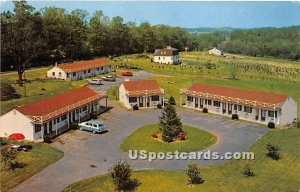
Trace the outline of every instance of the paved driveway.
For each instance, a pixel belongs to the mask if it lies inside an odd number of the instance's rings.
[[[152,123],[158,122],[158,115],[160,115],[160,110],[156,109],[151,109],[127,112],[129,111],[119,107],[116,103],[108,102],[114,108],[100,117],[108,126],[109,132],[95,135],[87,132],[75,131],[60,136],[60,142],[53,143],[52,146],[56,147],[65,152],[64,157],[57,162],[27,180],[15,188],[13,191],[34,192],[60,191],[67,186],[75,182],[85,178],[105,173],[118,159],[123,158],[128,159],[128,154],[121,151],[119,146],[124,140],[130,134],[142,125]],[[198,127],[218,135],[218,143],[208,148],[221,154],[225,152],[241,152],[246,150],[259,137],[265,133],[267,129],[261,128],[256,124],[233,121],[221,116],[208,115],[188,109],[179,110],[183,123],[191,126]],[[169,170],[180,169],[186,169],[187,164],[187,160],[156,160],[150,163],[146,160],[130,160],[133,167],[137,169],[165,169]],[[224,160],[199,160],[200,165],[210,165],[224,162]]]

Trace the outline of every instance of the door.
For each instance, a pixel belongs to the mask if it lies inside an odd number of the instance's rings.
[[[143,107],[143,97],[139,97],[139,107]]]
[[[265,121],[266,111],[267,110],[261,109],[261,120],[264,121]]]
[[[204,99],[200,98],[200,108],[203,108],[203,100]]]
[[[147,99],[147,107],[150,107],[150,96],[148,96]]]
[[[225,114],[226,112],[226,103],[224,101],[222,104],[222,113]]]
[[[228,113],[229,115],[232,114],[232,104],[228,104]]]
[[[53,132],[52,127],[52,119],[49,123],[49,132],[52,133]]]
[[[259,109],[256,109],[256,113],[255,118],[257,121],[259,117]]]
[[[195,98],[195,108],[198,108],[199,103],[198,99],[200,98],[196,97]]]

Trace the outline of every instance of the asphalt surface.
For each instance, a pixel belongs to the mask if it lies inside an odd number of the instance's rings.
[[[133,132],[141,126],[145,124],[154,123],[158,122],[158,117],[160,114],[160,109],[147,109],[136,111],[128,111],[114,102],[109,102],[109,106],[114,108],[98,117],[108,126],[108,132],[103,134],[93,134],[88,132],[76,130],[59,136],[60,142],[55,142],[50,145],[61,150],[65,153],[63,158],[43,170],[16,187],[11,191],[30,192],[55,192],[63,189],[74,182],[90,177],[105,173],[107,173],[109,168],[119,159],[128,159],[128,153],[121,151],[119,145]],[[202,151],[211,150],[223,154],[226,152],[243,152],[261,136],[268,131],[254,123],[234,121],[222,116],[204,114],[190,109],[178,110],[184,124],[203,129],[217,135],[218,139],[217,143]],[[150,163],[148,160],[129,160],[135,169],[156,169],[175,170],[186,169],[188,160],[177,160],[155,160]],[[203,166],[222,163],[226,160],[197,160]]]

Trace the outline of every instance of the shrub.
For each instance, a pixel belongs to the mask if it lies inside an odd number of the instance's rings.
[[[48,144],[51,143],[52,143],[52,141],[50,137],[48,136],[44,136],[44,141],[43,142]]]
[[[15,88],[12,86],[10,81],[4,79],[0,82],[1,96],[1,101],[4,101],[16,98],[20,98],[20,95],[17,94]]]
[[[186,132],[183,131],[179,133],[177,137],[178,140],[185,140],[186,138]]]
[[[238,114],[232,114],[232,120],[239,120],[239,118]]]
[[[159,103],[157,106],[158,109],[161,109],[162,107],[161,103],[160,105]]]
[[[271,129],[275,128],[275,123],[273,122],[268,122],[268,128],[273,128]]]
[[[75,122],[71,122],[70,127],[70,128],[74,130],[78,129],[78,123]]]
[[[274,160],[277,160],[281,158],[280,156],[279,149],[280,151],[279,147],[269,143],[269,144],[266,145],[266,147],[268,151],[266,154],[267,156]]]
[[[200,176],[200,168],[197,163],[190,163],[188,164],[187,175],[189,178],[188,180],[189,184],[198,184],[203,183],[203,179]]]
[[[158,138],[158,137],[157,133],[152,133],[151,136],[153,138]]]
[[[208,109],[207,108],[203,108],[202,112],[204,113],[208,113]]]
[[[1,147],[1,162],[3,162],[4,166],[4,168],[11,169],[13,169],[14,161],[17,157],[17,151],[14,149],[8,146],[4,146],[6,147]]]
[[[129,190],[134,190],[139,185],[139,181],[135,179],[133,180],[130,178],[132,174],[133,170],[133,169],[130,164],[126,161],[125,160],[123,161],[120,160],[115,163],[115,165],[109,169],[109,174],[110,172],[113,181],[116,187],[116,191]]]
[[[98,117],[99,116],[95,113],[91,113],[90,116],[91,119],[97,119]]]
[[[138,105],[134,105],[132,108],[134,109],[132,110],[139,110],[139,109]]]
[[[249,164],[246,164],[244,168],[243,173],[245,176],[252,177],[254,176],[254,171],[253,173],[252,169]]]

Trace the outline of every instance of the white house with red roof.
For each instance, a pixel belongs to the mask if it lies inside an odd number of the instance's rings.
[[[91,113],[99,113],[103,107],[99,104],[102,99],[107,99],[105,92],[96,92],[87,87],[83,87],[78,89],[73,90],[63,93],[23,106],[18,107],[0,117],[0,122],[1,126],[0,131],[0,136],[5,137],[15,133],[22,133],[25,137],[26,140],[34,140],[43,139],[47,135],[50,137],[60,134],[70,128],[71,122],[79,122],[88,119]],[[105,104],[106,106],[107,100]]]
[[[186,101],[184,106],[190,108],[201,110],[206,107],[209,113],[219,114],[229,116],[233,114],[238,114],[239,118],[260,123],[266,124],[273,121],[277,125],[285,125],[293,123],[297,118],[297,103],[294,99],[287,95],[283,95],[277,94],[246,90],[212,85],[200,84],[196,83],[191,85],[188,89],[181,89],[179,93],[184,96]],[[182,104],[182,97],[181,102]]]
[[[104,58],[99,58],[101,59],[97,59],[86,61],[80,61],[72,63],[60,64],[47,71],[47,77],[50,78],[68,80],[78,80],[102,74],[108,73],[112,71],[112,65],[110,61],[108,59]]]
[[[126,80],[120,85],[119,90],[119,100],[124,104],[126,108],[131,109],[135,105],[136,105],[140,108],[145,108],[154,107],[156,108],[158,104],[163,105],[164,94],[164,90],[160,88],[156,80],[136,80],[132,81]]]

